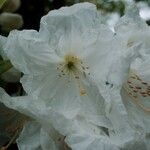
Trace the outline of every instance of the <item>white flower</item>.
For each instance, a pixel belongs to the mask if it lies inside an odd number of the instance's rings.
[[[130,54],[132,50],[124,52],[119,50],[122,49],[113,38],[113,33],[100,24],[100,19],[94,5],[89,3],[84,3],[82,4],[77,4],[71,7],[61,9],[52,11],[41,19],[41,24],[40,31],[38,32],[32,30],[16,31],[11,32],[4,48],[7,55],[15,67],[25,74],[21,80],[24,88],[28,95],[32,95],[36,98],[40,98],[46,101],[47,105],[51,106],[54,110],[62,113],[69,118],[72,118],[80,112],[80,115],[85,117],[90,121],[99,125],[108,126],[106,123],[107,118],[104,117],[105,113],[104,99],[100,95],[97,87],[95,84],[102,80],[104,85],[107,77],[104,74],[113,72],[111,80],[115,80],[115,74],[127,69],[128,69],[131,60],[135,55],[134,53]],[[115,69],[116,73],[114,73],[113,67]],[[123,82],[121,78],[119,82]],[[128,55],[132,55],[129,58]],[[124,62],[128,60],[128,63]],[[116,68],[117,64],[119,68]]]
[[[133,112],[131,113],[136,113],[141,110],[142,111],[136,115],[138,116],[137,117],[133,117],[133,119],[139,118],[138,122],[137,120],[137,125],[142,121],[144,126],[148,126],[143,128],[149,132],[150,132],[150,127],[149,129],[150,121],[150,114],[146,114],[150,111],[149,89],[149,84],[150,80],[148,77],[150,73],[149,70],[150,51],[149,47],[150,47],[149,41],[150,35],[150,30],[149,26],[148,26],[140,19],[138,11],[135,7],[131,7],[128,11],[128,13],[122,18],[121,19],[119,24],[121,24],[124,26],[124,30],[122,29],[123,28],[119,25],[117,27],[116,34],[117,34],[126,40],[123,41],[128,42],[127,46],[131,46],[138,42],[142,43],[139,53],[140,53],[140,57],[135,59],[135,60],[131,65],[129,73],[128,78],[124,84],[123,87],[123,99],[129,98],[126,101],[125,99],[125,104],[128,106],[129,104],[127,104],[126,103],[130,103],[129,99],[131,99],[136,103],[132,106],[130,105],[132,110],[129,110]],[[130,31],[124,35],[123,33],[126,29]],[[142,112],[143,110],[147,113],[143,113]],[[141,118],[140,114],[143,114]],[[130,118],[133,115],[129,115]],[[138,110],[134,110],[135,108]]]
[[[94,78],[95,74],[99,75],[98,73],[99,59],[105,59],[104,56],[108,54],[111,48],[108,44],[112,39],[113,33],[99,24],[99,18],[94,4],[84,3],[82,4],[77,4],[71,7],[61,9],[52,11],[41,19],[41,27],[39,33],[33,30],[15,31],[11,32],[4,47],[8,57],[16,68],[25,74],[21,80],[24,88],[27,94],[32,95],[35,99],[40,98],[46,102],[48,106],[70,118],[72,118],[78,114],[87,118],[89,121],[99,125],[108,126],[106,117],[105,116],[105,111],[104,100],[99,93],[98,89],[94,82]]]
[[[137,44],[137,43],[141,43],[139,53],[140,53],[139,57],[134,60],[131,64],[130,69],[125,73],[128,73],[128,76],[123,84],[119,86],[121,88],[107,89],[107,93],[106,91],[104,98],[110,100],[112,104],[106,116],[111,119],[112,124],[118,129],[120,128],[124,137],[123,128],[132,128],[136,132],[136,136],[140,138],[145,139],[145,146],[139,147],[141,149],[146,149],[146,150],[150,149],[149,145],[150,141],[149,135],[150,133],[150,104],[149,89],[150,81],[149,76],[150,74],[149,69],[150,53],[149,46],[150,48],[149,42],[150,30],[144,21],[140,19],[137,9],[135,7],[131,7],[128,11],[126,15],[120,19],[116,27],[116,36],[123,41],[122,43],[122,47],[130,47]],[[118,124],[118,120],[121,120],[121,115],[124,121]],[[134,149],[134,144],[129,145],[130,149]],[[134,133],[127,133],[127,135],[131,135],[131,138]]]
[[[94,5],[89,3],[82,3],[69,7],[64,7],[58,10],[52,11],[41,19],[40,31],[38,32],[32,30],[16,31],[12,31],[3,47],[13,65],[19,70],[25,74],[21,80],[21,81],[28,96],[12,98],[11,101],[5,93],[0,100],[7,106],[17,110],[35,119],[47,128],[51,125],[58,131],[68,139],[69,146],[75,150],[84,149],[84,147],[74,147],[71,140],[74,135],[79,135],[84,138],[89,136],[94,142],[96,147],[95,150],[108,148],[109,149],[118,149],[116,146],[135,140],[134,132],[128,123],[126,110],[123,103],[119,103],[122,97],[115,90],[120,88],[127,77],[129,68],[132,61],[134,59],[138,56],[138,49],[142,46],[138,42],[131,46],[130,47],[122,45],[122,39],[117,38],[109,29],[100,24],[100,19],[98,14]],[[104,127],[109,130],[111,137],[111,141],[108,136],[100,127]],[[91,149],[90,140],[87,143],[83,141],[86,147],[85,149]],[[113,93],[111,98],[109,93]],[[116,119],[121,121],[117,123]],[[105,140],[110,142],[106,144]],[[120,98],[118,102],[118,97]]]

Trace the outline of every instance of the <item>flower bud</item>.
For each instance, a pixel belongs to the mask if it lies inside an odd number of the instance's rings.
[[[2,11],[9,12],[13,12],[17,10],[20,6],[21,3],[20,0],[6,0],[6,1],[2,8]]]
[[[23,23],[23,21],[22,16],[18,14],[6,13],[2,13],[0,16],[0,21],[1,31],[4,32],[8,33],[10,31],[14,29],[18,29],[22,27]]]

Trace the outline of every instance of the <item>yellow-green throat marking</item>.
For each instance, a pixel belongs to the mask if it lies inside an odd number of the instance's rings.
[[[79,86],[80,95],[86,95],[87,93],[85,89],[86,88],[83,88],[81,81],[82,78],[86,78],[87,73],[89,75],[90,75],[89,71],[89,67],[83,63],[83,62],[80,58],[75,55],[71,54],[66,54],[68,55],[65,55],[63,60],[62,62],[58,64],[57,69],[59,72],[59,77],[66,76],[68,76],[69,80],[69,81],[73,79],[77,82],[78,88]]]

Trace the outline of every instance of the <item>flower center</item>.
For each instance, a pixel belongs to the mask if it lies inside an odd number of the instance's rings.
[[[74,64],[75,63],[71,61],[69,62],[68,62],[67,66],[69,70],[73,70],[75,66]]]
[[[73,79],[75,79],[75,81],[76,81],[79,88],[80,92],[81,95],[85,95],[86,94],[86,90],[83,88],[81,80],[83,79],[81,78],[86,78],[86,74],[90,75],[89,71],[89,67],[84,64],[82,60],[78,57],[72,54],[69,54],[64,56],[64,60],[60,63],[58,64],[57,69],[59,72],[59,77],[66,76],[68,76],[69,81]]]
[[[77,56],[71,55],[66,55],[64,58],[64,63],[63,61],[64,67],[63,69],[68,70],[68,74],[70,72],[75,72],[73,73],[81,71],[80,70],[80,65],[81,61]]]

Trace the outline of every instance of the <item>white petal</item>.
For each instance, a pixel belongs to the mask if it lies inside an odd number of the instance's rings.
[[[52,108],[53,110],[58,112],[64,115],[68,118],[72,118],[76,115],[79,114],[84,117],[91,122],[92,122],[100,126],[110,127],[110,124],[108,120],[105,116],[105,107],[104,100],[99,93],[98,88],[90,81],[86,78],[85,82],[81,82],[82,85],[86,92],[86,94],[81,96],[80,92],[80,88],[78,87],[78,83],[72,81],[70,82],[64,78],[55,77],[55,76],[56,75],[51,73],[44,76],[24,76],[21,81],[22,81],[24,87],[27,93],[32,95],[34,98],[38,99],[45,100],[46,105]]]
[[[100,22],[99,17],[96,10],[96,6],[92,4],[88,3],[79,3],[81,4],[76,4],[70,7],[63,7],[58,10],[54,10],[49,12],[48,15],[44,16],[41,20],[40,35],[45,36],[46,34],[45,40],[48,40],[51,47],[56,50],[57,54],[62,55],[64,55],[64,52],[81,51],[85,45],[89,45],[93,40],[93,36],[100,25]]]
[[[109,87],[114,86],[120,86],[124,82],[127,77],[131,62],[140,55],[139,52],[139,51],[141,48],[141,43],[137,43],[137,44],[129,48],[126,47],[126,48],[121,45],[123,44],[118,43],[118,39],[121,42],[118,38],[119,37],[114,37],[114,39],[113,40],[109,40],[100,45],[97,45],[97,47],[93,53],[93,54],[86,57],[86,61],[90,64],[88,64],[90,69],[91,78],[93,78],[98,85],[99,86],[104,86],[107,84]],[[101,49],[98,47],[102,46]],[[110,42],[109,44],[107,43]]]
[[[55,150],[59,150],[55,144],[55,143],[51,137],[49,136],[47,132],[42,129],[39,131],[41,132],[40,139],[42,150],[49,150],[50,149]]]
[[[79,101],[81,109],[80,113],[79,114],[80,116],[85,117],[85,118],[87,121],[92,123],[98,126],[101,126],[109,128],[111,127],[111,123],[107,117],[106,118],[105,109],[105,102],[104,98],[100,95],[98,87],[91,81],[86,78],[86,79],[83,83],[86,93],[86,94],[82,96],[81,94],[80,99],[80,101]]]
[[[91,137],[85,134],[85,135],[78,134],[74,134],[74,135],[69,136],[66,140],[69,144],[73,150],[80,150],[78,149],[83,150],[119,150],[119,148],[118,148],[110,142],[108,138],[101,136],[97,137],[93,136],[93,138],[91,135]]]
[[[0,101],[6,105],[8,107],[16,110],[32,118],[35,118],[39,122],[48,128],[49,128],[51,124],[54,125],[55,128],[60,131],[60,133],[64,135],[70,132],[72,132],[72,130],[76,130],[75,126],[76,126],[72,120],[72,119],[70,120],[63,115],[58,112],[54,112],[56,111],[52,110],[50,106],[46,106],[44,102],[43,104],[43,101],[34,99],[33,98],[28,96],[16,97],[12,98],[7,95],[4,91],[0,90],[1,94],[0,92],[1,96]]]
[[[46,42],[43,41],[39,36],[38,32],[37,32],[33,30],[29,30],[17,31],[15,30],[11,32],[7,39],[7,43],[4,46],[4,50],[8,57],[16,68],[22,72],[26,74],[33,73],[31,74],[36,74],[41,73],[41,74],[46,71],[49,71],[49,67],[47,66],[53,66],[53,64],[57,62],[59,58],[51,51],[51,49]]]
[[[104,93],[108,96],[105,96],[107,101],[110,106],[107,107],[107,116],[111,121],[113,126],[112,129],[109,130],[109,137],[111,142],[119,147],[124,150],[128,149],[131,150],[135,148],[139,149],[137,150],[144,149],[142,150],[146,149],[146,136],[144,130],[142,130],[141,126],[137,124],[134,127],[132,123],[132,122],[136,121],[135,120],[138,122],[137,118],[132,118],[134,120],[131,120],[131,119],[132,114],[128,112],[128,107],[127,110],[122,100],[122,98],[120,94],[120,90],[119,88],[117,89],[114,88],[108,92]],[[126,96],[123,97],[127,97],[127,94]],[[139,113],[136,114],[139,115]],[[139,123],[140,125],[140,122]]]
[[[41,128],[39,124],[32,122],[34,123],[29,123],[31,122],[27,123],[26,124],[24,127],[22,132],[17,140],[17,144],[19,148],[19,150],[42,150],[42,148],[40,142],[40,130]]]
[[[21,128],[22,128],[23,125],[26,119],[27,118],[23,115],[14,110],[10,109],[9,108],[5,106],[0,102],[0,143],[0,147],[7,143],[7,142],[11,140],[11,138],[15,135],[17,130]],[[2,101],[2,99],[2,98],[5,93],[5,91],[4,90],[0,88],[0,101]],[[3,99],[4,101],[6,100],[6,102],[8,97],[5,99],[5,98]],[[9,96],[9,100],[11,99]]]
[[[149,74],[150,76],[149,67],[149,55],[145,55],[140,58],[136,59],[134,62],[131,66],[131,76],[129,73],[128,81],[129,79],[132,83],[132,85],[135,89],[135,87],[141,87],[141,90],[138,90],[137,93],[134,93],[131,89],[131,93],[138,96],[137,99],[134,99],[134,97],[130,96],[128,90],[127,92],[126,88],[127,87],[123,88],[121,95],[122,93],[122,98],[124,102],[126,107],[129,114],[129,117],[131,122],[137,129],[138,131],[139,129],[142,131],[148,133],[150,132],[150,126],[149,128],[150,122],[150,117],[149,112],[150,114],[150,108],[149,93],[147,90],[148,86],[149,88],[150,81]],[[131,77],[134,74],[139,77],[137,78],[140,80],[134,79],[132,81]],[[142,92],[144,92],[146,93],[146,97],[145,98],[142,94]]]
[[[131,99],[125,90],[122,90],[122,98],[123,100],[128,113],[129,119],[130,122],[132,126],[134,126],[136,130],[143,133],[143,134],[150,133],[150,126],[149,128],[150,122],[150,117],[148,112],[144,112],[141,107],[137,106],[139,105]],[[148,107],[148,109],[150,105],[147,106],[148,105],[145,105],[145,109],[146,108]]]
[[[69,82],[66,80],[57,76],[57,74],[53,73],[42,76],[24,76],[22,80],[23,85],[28,94],[32,94],[33,98],[38,99],[44,101],[47,106],[52,108],[54,110],[63,114],[67,117],[71,118],[76,115],[80,108],[79,99],[79,92],[77,88],[73,82]]]
[[[134,32],[132,31],[144,30],[142,29],[147,28],[147,25],[144,20],[141,19],[139,15],[139,11],[137,7],[134,5],[130,5],[132,6],[129,6],[124,16],[120,19],[119,20],[117,24],[116,25],[115,29],[118,35],[119,34],[128,34]]]
[[[34,121],[31,121],[26,123],[22,131],[22,132],[17,140],[17,145],[18,143],[19,150],[27,150],[25,149],[32,150],[50,150],[48,149],[55,150],[59,150],[59,147],[63,145],[64,144],[60,142],[56,142],[59,141],[57,140],[63,137],[52,128],[51,132],[47,131],[49,132],[45,131],[45,130],[38,122]]]

